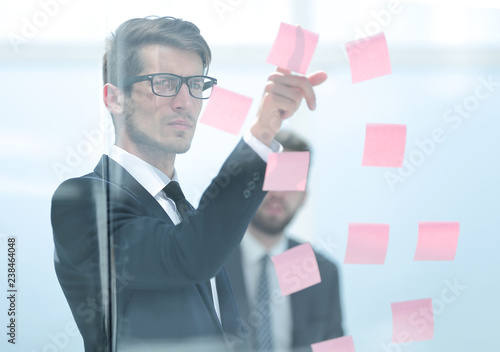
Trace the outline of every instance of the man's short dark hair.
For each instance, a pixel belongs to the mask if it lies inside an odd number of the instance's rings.
[[[206,75],[211,59],[211,51],[207,43],[201,35],[198,27],[194,24],[188,21],[172,17],[147,17],[131,19],[121,24],[117,29],[114,34],[107,38],[105,52],[103,58],[103,78],[104,84],[109,83],[118,86],[121,79],[131,76],[137,75],[144,69],[144,62],[141,54],[141,50],[144,46],[151,45],[165,45],[188,51],[194,52],[198,54],[202,60],[204,72]],[[131,91],[131,87],[124,87],[125,94],[129,95]]]

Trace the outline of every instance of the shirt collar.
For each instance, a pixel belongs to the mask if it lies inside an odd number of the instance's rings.
[[[256,265],[266,253],[271,257],[281,253],[288,249],[288,238],[285,236],[282,237],[279,242],[269,249],[269,250],[264,246],[247,230],[247,231],[241,243],[242,256],[247,264],[252,265]]]
[[[115,145],[113,145],[110,150],[109,157],[118,163],[138,181],[150,194],[154,197],[163,190],[163,189],[171,180],[170,178],[157,168],[136,156]],[[172,180],[178,181],[177,174],[174,168],[174,172]]]

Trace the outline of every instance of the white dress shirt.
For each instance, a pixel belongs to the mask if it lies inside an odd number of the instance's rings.
[[[269,283],[271,303],[270,307],[272,332],[275,351],[289,351],[292,343],[292,322],[291,303],[290,296],[282,297],[276,272],[273,265],[267,265],[267,275]],[[247,231],[241,243],[241,253],[244,278],[249,304],[249,313],[256,309],[256,303],[257,289],[261,266],[261,259],[266,253],[271,257],[287,250],[288,239],[284,237],[274,246],[268,250]]]
[[[110,150],[109,157],[119,164],[155,198],[165,211],[175,225],[181,223],[181,218],[176,208],[175,202],[166,196],[162,189],[172,180],[170,178],[157,168],[134,155],[115,145],[113,145]],[[250,133],[247,133],[244,137],[245,142],[266,162],[269,154],[273,152],[280,152],[283,148],[279,143],[273,140],[271,148],[267,147]],[[217,291],[216,286],[215,277],[210,279],[214,306],[220,322],[220,311]],[[173,180],[178,182],[177,174],[174,168]]]

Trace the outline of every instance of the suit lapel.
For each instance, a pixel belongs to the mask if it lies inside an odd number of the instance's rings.
[[[244,331],[244,325],[238,307],[225,266],[222,269],[216,278],[217,288],[220,310],[222,324],[228,347],[231,351],[248,352],[250,351],[249,341],[247,339],[248,331]]]
[[[157,217],[172,223],[170,218],[152,195],[119,164],[104,154],[95,169],[95,173],[112,184],[120,187],[139,201],[144,204],[144,208],[150,210]]]
[[[217,292],[219,299],[219,304],[222,324],[224,331],[231,334],[236,336],[237,332],[238,324],[238,318],[240,317],[240,313],[238,309],[236,301],[232,292],[231,286],[225,267],[223,267],[219,274],[216,277],[216,282]]]
[[[220,330],[221,334],[223,334],[224,333],[223,328],[220,322],[214,307],[212,294],[209,292],[207,287],[205,283],[197,283],[195,285],[199,292],[211,316],[214,323]]]
[[[308,290],[304,290],[295,293],[290,296],[291,301],[292,321],[292,347],[302,346],[303,341],[301,341],[306,334],[307,337],[308,326],[308,322],[307,318],[309,314],[309,306],[306,302],[308,301]],[[288,238],[288,249],[297,246],[299,243]]]
[[[235,294],[236,303],[239,310],[244,320],[248,317],[249,313],[249,307],[246,286],[245,284],[241,258],[241,250],[239,246],[227,261],[225,266],[231,278],[231,282],[230,283]]]

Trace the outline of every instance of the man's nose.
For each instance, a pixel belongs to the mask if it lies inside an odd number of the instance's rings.
[[[190,95],[188,86],[184,83],[183,82],[178,93],[173,97],[172,104],[172,108],[178,110],[188,109],[192,107],[193,105],[193,100],[194,98]]]

